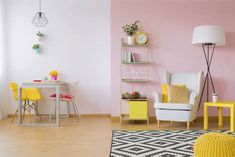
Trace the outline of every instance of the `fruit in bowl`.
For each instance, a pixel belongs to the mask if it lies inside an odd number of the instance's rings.
[[[125,99],[129,99],[130,97],[130,93],[126,92],[127,93],[122,94],[122,98]]]
[[[140,97],[140,93],[137,91],[135,91],[131,93],[125,92],[126,93],[122,94],[122,98],[125,99],[138,99]]]
[[[140,93],[137,91],[135,91],[130,94],[130,99],[138,99],[140,97]]]

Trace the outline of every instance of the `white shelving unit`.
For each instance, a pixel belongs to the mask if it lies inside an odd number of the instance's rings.
[[[150,64],[149,57],[149,49],[148,44],[136,44],[130,45],[124,42],[123,43],[123,39],[121,39],[121,94],[127,91],[123,91],[123,84],[128,83],[139,83],[142,85],[149,82],[150,81],[149,76],[149,67],[148,65]],[[148,98],[146,97],[142,97],[142,96],[138,99],[127,99],[121,98],[120,113],[120,122],[122,125],[122,121],[137,120],[146,120],[148,124],[149,122],[149,120],[148,115],[146,119],[131,119],[129,116],[130,111],[129,104],[130,101],[143,101],[148,102]],[[144,70],[145,69],[146,70],[144,74],[146,74],[146,76],[139,78],[128,78],[128,77],[123,75],[123,69],[127,67],[128,66],[135,66],[138,68],[137,66],[145,66]],[[142,48],[144,52],[140,52],[138,53],[145,57],[145,59],[137,60],[134,61],[136,62],[127,62],[124,58],[126,52],[132,52],[136,49],[140,49],[138,48]]]

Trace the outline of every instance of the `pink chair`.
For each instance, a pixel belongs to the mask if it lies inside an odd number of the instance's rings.
[[[60,94],[60,101],[63,102],[67,103],[67,116],[69,119],[70,109],[70,105],[72,105],[74,112],[79,120],[80,116],[77,103],[77,95],[76,93],[78,82],[76,82],[71,86],[69,88],[69,93],[64,93]],[[50,95],[51,101],[51,109],[49,117],[49,122],[51,122],[52,114],[53,110],[53,106],[55,110],[55,112],[54,110],[56,116],[56,106],[55,106],[57,104],[55,103],[56,101],[56,94],[52,94]],[[54,105],[52,104],[55,104],[55,105]]]

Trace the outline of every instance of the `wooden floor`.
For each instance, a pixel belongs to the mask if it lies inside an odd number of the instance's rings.
[[[72,118],[68,120],[63,118],[62,123],[62,127],[58,128],[48,128],[26,127],[18,127],[16,123],[11,123],[9,118],[0,120],[0,157],[108,157],[109,155],[112,134],[112,130],[157,130],[157,125],[153,122],[149,125],[136,123],[119,125],[121,124],[118,122],[111,122],[109,117],[84,117],[78,122]],[[163,130],[186,130],[186,123],[173,123],[172,128],[170,122],[162,122],[160,128]],[[202,129],[203,124],[199,121],[191,125],[191,129]],[[219,129],[216,122],[210,122],[209,129]],[[229,123],[225,122],[223,129],[229,129]]]

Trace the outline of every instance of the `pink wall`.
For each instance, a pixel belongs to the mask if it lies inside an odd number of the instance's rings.
[[[169,70],[171,72],[199,72],[201,69],[205,71],[206,65],[201,47],[194,46],[191,44],[193,28],[198,25],[211,24],[220,25],[224,27],[226,32],[227,45],[224,47],[217,47],[211,69],[215,84],[216,89],[221,99],[231,100],[235,100],[234,96],[235,82],[234,84],[235,76],[234,72],[235,62],[235,22],[234,18],[235,12],[235,2],[229,1],[193,1],[189,2],[185,1],[134,0],[112,0],[111,9],[111,25],[111,38],[112,76],[112,95],[111,112],[113,116],[119,116],[120,94],[120,55],[121,53],[120,38],[126,38],[125,34],[122,32],[121,27],[127,23],[131,23],[136,20],[140,20],[141,29],[149,33],[150,43],[151,62],[150,69],[150,75],[151,83],[140,86],[134,85],[135,89],[141,89],[140,91],[148,95],[152,98],[151,94],[153,90],[160,91],[160,86],[159,86],[163,79],[165,70]],[[154,115],[153,103],[150,105],[151,115]],[[216,110],[212,109],[210,114],[216,114]],[[200,115],[202,115],[202,108],[200,108]]]

